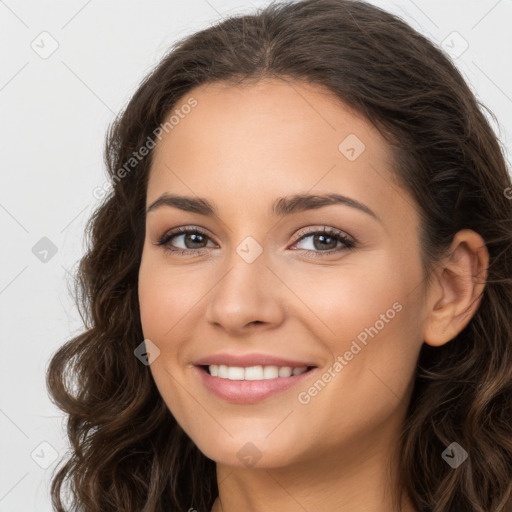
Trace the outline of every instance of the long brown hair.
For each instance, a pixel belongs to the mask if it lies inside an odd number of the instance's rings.
[[[483,113],[483,108],[450,60],[436,47],[399,18],[365,2],[346,0],[308,0],[271,4],[252,15],[237,15],[179,41],[146,77],[123,111],[108,129],[105,159],[112,188],[90,218],[86,231],[88,248],[78,267],[75,294],[86,330],[63,345],[52,357],[47,372],[47,386],[52,399],[66,414],[71,453],[52,478],[52,503],[58,512],[65,511],[60,492],[69,487],[73,510],[88,512],[167,512],[171,510],[209,512],[218,491],[214,462],[203,455],[179,426],[159,394],[148,367],[134,357],[134,350],[143,340],[137,291],[138,275],[145,232],[146,188],[153,152],[134,163],[131,157],[154,138],[180,98],[186,98],[195,86],[220,81],[235,84],[269,77],[322,85],[373,123],[386,138],[393,152],[397,182],[413,195],[422,222],[421,248],[426,280],[459,229],[472,228],[484,238],[490,255],[487,282],[479,309],[459,335],[439,349],[422,345],[414,388],[402,434],[400,450],[400,489],[408,494],[417,511],[447,512],[451,511],[496,512],[512,510],[512,218],[511,183],[500,144]],[[466,461],[453,470],[440,455],[455,440],[470,454]]]

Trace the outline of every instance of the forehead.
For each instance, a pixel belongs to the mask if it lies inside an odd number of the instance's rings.
[[[370,204],[377,201],[397,206],[396,196],[403,192],[389,186],[392,161],[386,142],[372,124],[341,101],[331,92],[320,86],[301,82],[288,83],[277,79],[268,79],[256,83],[240,85],[221,83],[206,84],[193,89],[176,104],[167,119],[174,115],[172,127],[157,144],[148,185],[147,204],[152,203],[162,192],[213,197],[215,203],[235,203],[242,208],[267,206],[274,197],[301,192],[339,192]],[[182,108],[192,100],[196,103],[193,108]]]

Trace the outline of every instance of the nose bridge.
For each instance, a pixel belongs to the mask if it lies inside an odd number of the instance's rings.
[[[233,247],[231,253],[227,259],[227,265],[228,269],[209,295],[208,307],[206,317],[209,322],[219,324],[228,330],[233,331],[241,329],[245,326],[254,322],[272,324],[281,322],[284,309],[279,296],[279,281],[267,266],[270,262],[263,247],[255,238],[248,236],[241,241],[238,245]]]

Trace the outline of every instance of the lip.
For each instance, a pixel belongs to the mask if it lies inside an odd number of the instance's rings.
[[[203,366],[215,364],[217,365],[224,364],[222,365],[241,367],[260,366],[273,366],[284,367],[286,366],[294,368],[316,366],[313,362],[293,360],[267,354],[261,354],[257,353],[249,354],[239,354],[239,355],[224,353],[218,353],[207,356],[198,360],[193,363],[196,366]]]
[[[206,389],[218,397],[229,402],[239,404],[253,404],[297,386],[304,383],[304,380],[309,378],[318,368],[313,368],[299,375],[287,377],[280,377],[272,379],[258,380],[231,380],[210,375],[202,366],[195,366],[193,369],[198,375]]]

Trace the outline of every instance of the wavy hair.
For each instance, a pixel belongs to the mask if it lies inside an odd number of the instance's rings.
[[[398,502],[404,491],[420,512],[497,512],[512,511],[512,219],[511,182],[501,145],[483,109],[496,121],[494,114],[477,99],[449,58],[435,45],[395,15],[359,0],[307,0],[270,4],[251,15],[234,15],[178,41],[141,82],[136,92],[107,130],[104,156],[111,187],[90,218],[86,228],[87,248],[75,274],[75,298],[85,329],[53,353],[45,378],[51,399],[66,415],[70,451],[52,476],[51,495],[54,509],[63,512],[62,492],[69,489],[72,509],[78,512],[160,512],[194,510],[209,512],[218,492],[214,462],[203,455],[177,423],[159,393],[149,369],[134,356],[134,350],[143,340],[138,299],[138,275],[145,232],[145,202],[152,152],[127,170],[126,164],[158,131],[177,103],[197,86],[218,81],[234,85],[271,78],[321,85],[376,126],[390,145],[397,182],[413,195],[421,223],[421,252],[426,280],[447,251],[456,232],[467,227],[482,235],[490,254],[487,280],[480,305],[469,324],[449,343],[436,348],[423,344],[418,360],[414,389],[401,435]],[[444,449],[455,440],[470,453],[468,459],[454,470],[440,457]]]

